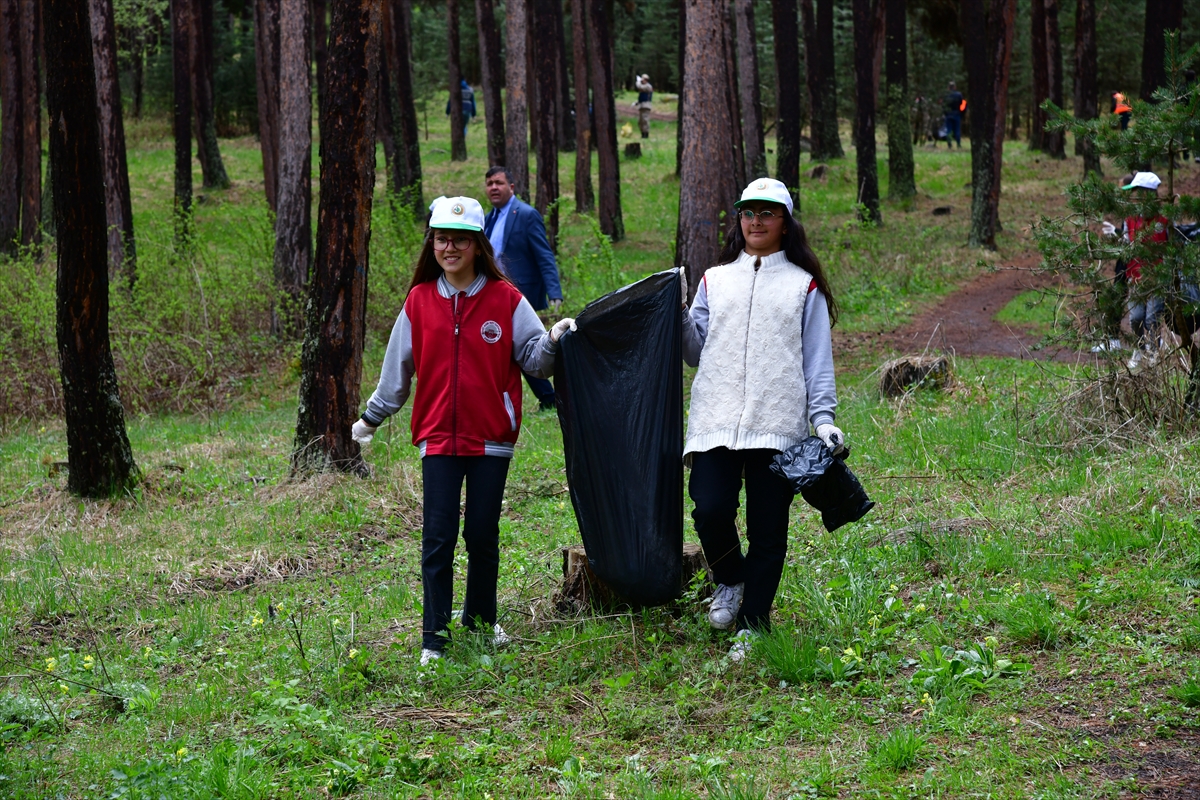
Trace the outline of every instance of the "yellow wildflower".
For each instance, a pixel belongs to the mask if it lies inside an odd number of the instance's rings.
[[[94,657],[90,655],[86,655],[82,667],[85,671],[89,671],[93,669],[94,665]]]
[[[175,754],[177,758],[181,758],[186,755],[188,751],[186,747],[180,747]]]
[[[54,672],[57,666],[57,659],[53,657],[47,657],[45,663],[45,670],[48,672]]]
[[[926,611],[926,607],[923,603],[919,603],[918,605],[914,607],[914,613],[920,613]]]
[[[353,648],[349,651],[348,655],[350,659],[356,658],[359,653],[359,650]]]
[[[262,617],[256,614],[252,621],[252,627],[260,626],[264,624],[264,621]]]

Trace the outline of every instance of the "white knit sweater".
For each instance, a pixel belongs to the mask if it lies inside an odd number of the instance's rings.
[[[807,390],[804,377],[801,326],[796,324],[813,280],[808,272],[788,261],[783,251],[762,258],[756,269],[757,257],[743,253],[736,262],[711,268],[705,274],[709,312],[709,327],[692,390],[685,454],[717,448],[785,450],[808,436]]]

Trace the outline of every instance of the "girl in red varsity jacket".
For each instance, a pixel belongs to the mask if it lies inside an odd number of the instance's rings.
[[[465,480],[466,498],[463,531],[468,557],[466,595],[461,614],[467,629],[490,626],[496,646],[510,641],[498,622],[496,592],[499,558],[499,518],[507,473],[521,423],[522,370],[539,377],[550,377],[560,336],[575,323],[563,318],[548,333],[527,300],[498,268],[489,241],[482,233],[484,217],[480,203],[467,197],[440,197],[432,203],[430,225],[406,301],[389,340],[379,383],[353,430],[355,440],[367,444],[382,421],[401,409],[417,379],[411,424],[414,444],[421,450],[424,506],[422,574],[424,600],[422,666],[441,656],[452,609],[453,557],[458,538],[460,498]]]

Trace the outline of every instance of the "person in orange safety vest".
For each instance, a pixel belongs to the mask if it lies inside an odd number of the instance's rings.
[[[1118,91],[1114,91],[1111,96],[1111,112],[1120,116],[1120,127],[1122,131],[1126,130],[1129,124],[1132,108],[1129,104],[1125,95]]]

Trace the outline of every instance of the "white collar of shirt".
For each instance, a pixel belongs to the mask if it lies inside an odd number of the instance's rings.
[[[437,289],[440,296],[444,298],[451,298],[460,292],[454,287],[444,274],[438,277],[437,285]],[[481,273],[477,275],[476,279],[469,285],[465,292],[468,297],[473,296],[479,293],[487,282],[487,276]]]

